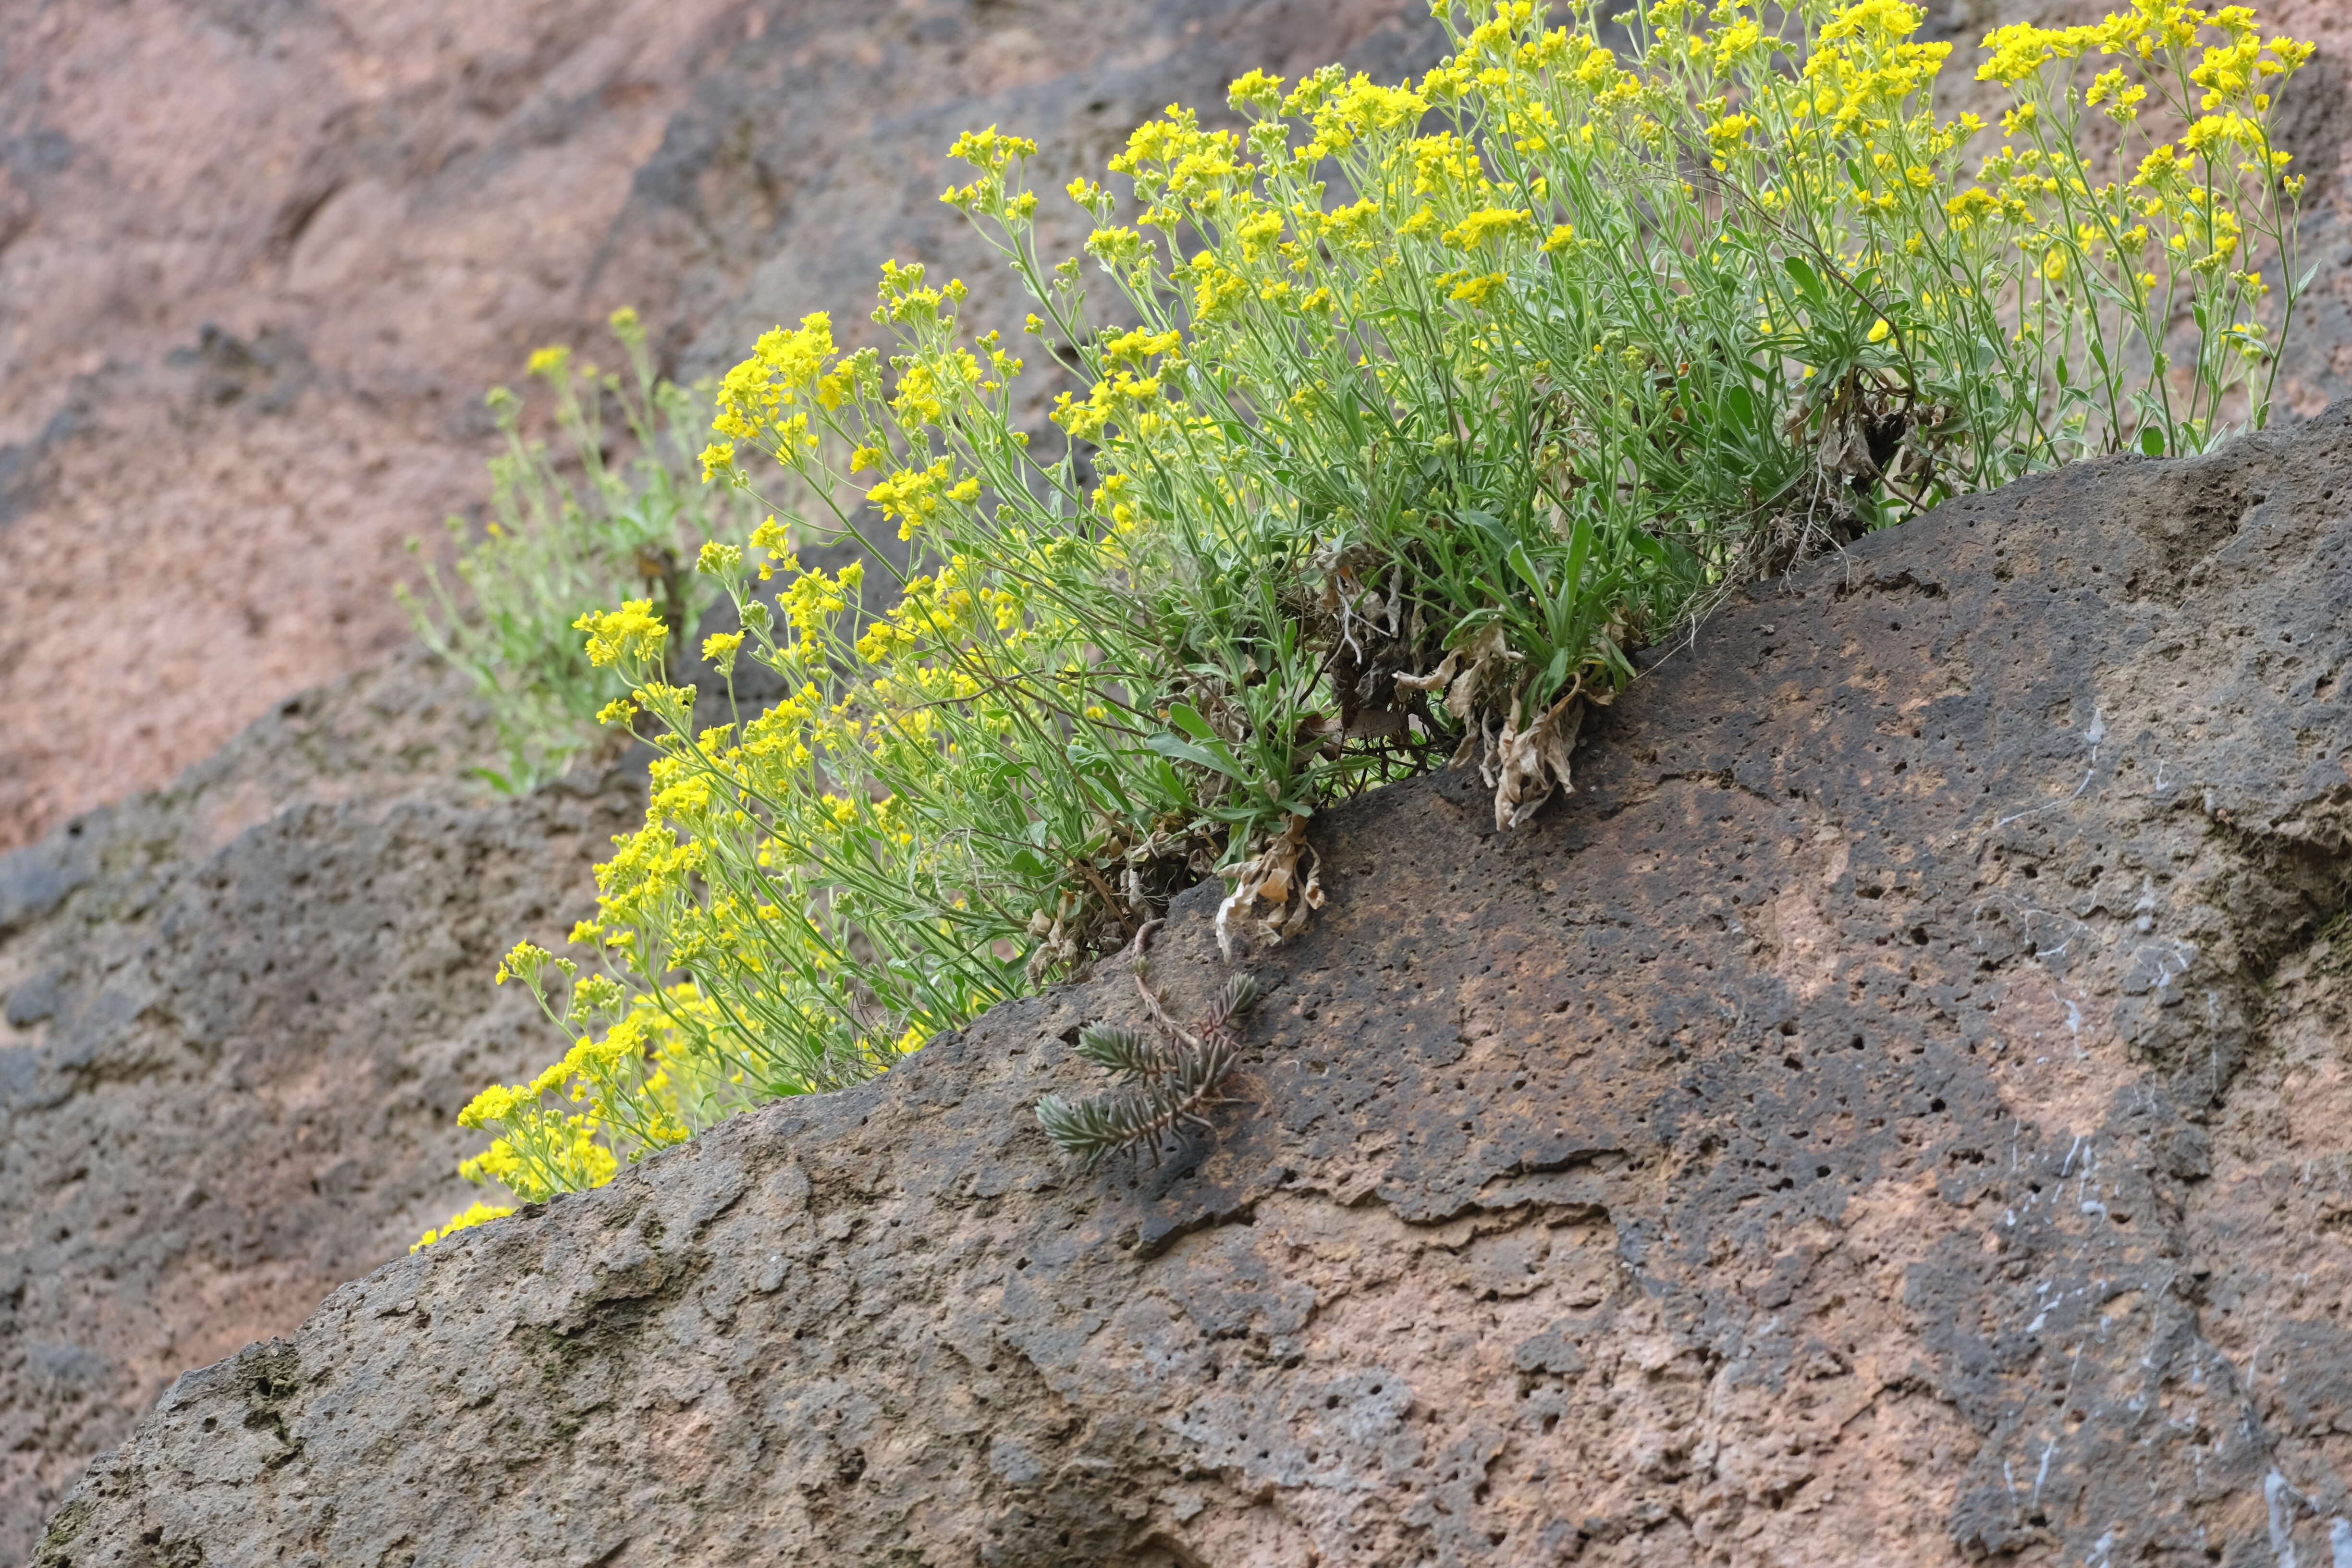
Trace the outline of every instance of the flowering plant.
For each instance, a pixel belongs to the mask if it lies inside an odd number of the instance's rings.
[[[552,392],[562,457],[522,435],[523,399],[506,387],[492,388],[487,400],[507,449],[490,461],[492,516],[477,540],[463,517],[447,518],[463,600],[429,560],[424,563],[429,604],[402,584],[394,589],[427,646],[474,679],[497,728],[505,765],[475,772],[502,793],[520,793],[561,773],[573,756],[599,741],[598,712],[629,689],[620,673],[591,663],[572,624],[583,613],[639,592],[659,605],[677,649],[718,591],[681,569],[680,555],[707,539],[744,540],[753,521],[746,497],[698,483],[698,398],[654,373],[637,312],[624,307],[608,319],[626,361],[627,375],[599,369],[560,344],[533,352],[526,373]],[[626,465],[608,461],[607,405],[619,415],[636,454]]]
[[[698,732],[647,600],[582,617],[589,658],[632,684],[608,717],[652,720],[656,789],[645,824],[599,871],[602,916],[575,934],[606,966],[587,977],[525,945],[509,960],[578,1044],[533,1084],[488,1090],[466,1114],[500,1137],[480,1166],[527,1197],[584,1184],[740,1106],[877,1072],[935,1031],[1128,942],[1189,881],[1223,877],[1218,936],[1286,940],[1325,897],[1306,822],[1356,789],[1452,760],[1480,768],[1506,827],[1568,788],[1579,726],[1633,677],[1632,653],[1729,584],[1966,492],[2090,453],[2196,451],[2269,416],[2274,346],[2294,316],[2295,180],[2267,131],[2275,93],[2311,48],[2256,34],[2250,12],[2146,0],[2091,28],[1997,30],[1979,76],[2011,90],[2000,145],[1968,174],[1979,121],[1937,117],[1932,89],[1949,47],[1914,41],[1923,12],[1902,0],[1759,6],[1657,0],[1629,58],[1604,46],[1595,8],[1501,0],[1467,19],[1441,3],[1454,52],[1416,84],[1384,85],[1330,68],[1289,86],[1256,71],[1232,84],[1242,132],[1171,107],[1111,162],[1124,195],[1081,178],[1066,192],[1096,223],[1081,259],[1038,253],[1026,141],[989,129],[955,143],[972,177],[945,195],[983,227],[1038,305],[1025,328],[1085,377],[1053,410],[1058,450],[1040,455],[1014,415],[1023,365],[997,332],[965,335],[961,284],[887,263],[876,317],[898,349],[843,353],[822,314],[767,334],[721,384],[707,477],[751,491],[784,478],[816,501],[798,525],[895,528],[912,553],[895,609],[864,616],[852,574],[800,573],[777,519],[697,563],[734,597],[742,626],[700,650],[721,681],[747,657],[782,674],[792,693],[767,711]],[[1047,1131],[1073,1154],[1164,1130],[1168,1116],[1088,1114],[1055,1101]],[[1087,260],[1117,297],[1109,325],[1089,306]],[[748,582],[787,576],[779,620]],[[2120,147],[2096,155],[2084,117],[2095,110]],[[573,984],[561,1015],[541,981],[552,963]]]

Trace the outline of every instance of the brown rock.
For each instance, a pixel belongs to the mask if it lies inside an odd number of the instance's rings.
[[[524,1071],[547,1047],[526,997],[490,993],[487,972],[518,934],[551,940],[593,906],[588,866],[643,805],[642,783],[626,775],[572,781],[516,802],[457,784],[483,721],[456,681],[413,653],[285,705],[172,788],[77,817],[44,843],[0,858],[0,1559],[21,1561],[57,1500],[99,1449],[120,1439],[176,1373],[295,1323],[339,1282],[374,1267],[480,1194],[455,1178],[455,1163],[479,1144],[451,1119],[481,1083]]]
[[[1251,1022],[1245,1100],[1177,1159],[1087,1173],[1053,1159],[1029,1112],[1039,1092],[1092,1086],[1066,1041],[1080,1022],[1138,1013],[1123,972],[1003,1007],[875,1085],[743,1117],[614,1183],[392,1264],[332,1295],[299,1332],[184,1377],[58,1510],[36,1561],[1197,1563],[2262,1563],[2326,1561],[2352,1533],[2345,1038],[2352,834],[2352,417],[2335,416],[2197,460],[2086,465],[1958,504],[1750,595],[1656,664],[1587,742],[1576,796],[1500,835],[1474,781],[1454,774],[1382,791],[1318,821],[1330,907],[1305,940],[1255,959],[1273,994]],[[1165,932],[1157,974],[1189,1006],[1219,981],[1204,889]]]

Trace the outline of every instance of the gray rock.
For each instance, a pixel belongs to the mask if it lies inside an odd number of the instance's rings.
[[[1139,1016],[1126,968],[1000,1009],[873,1085],[748,1115],[586,1194],[467,1233],[335,1291],[300,1331],[185,1375],[58,1510],[36,1563],[2310,1563],[2351,1529],[2352,1352],[2338,1313],[2352,1292],[2352,1072],[2344,1062],[2352,883],[2352,418],[2335,415],[2193,461],[2090,464],[1959,503],[1748,595],[1652,668],[1591,737],[1574,795],[1522,834],[1496,835],[1475,782],[1455,773],[1377,792],[1316,825],[1334,902],[1305,939],[1252,960],[1267,984],[1237,1105],[1175,1159],[1075,1171],[1052,1156],[1030,1115],[1036,1095],[1095,1083],[1068,1044],[1080,1022]],[[1163,932],[1156,973],[1178,1005],[1200,1006],[1221,977],[1200,889]]]
[[[482,721],[459,686],[414,653],[288,704],[173,787],[74,819],[49,840],[0,859],[0,1554],[21,1561],[57,1500],[98,1449],[119,1439],[179,1370],[295,1323],[339,1283],[383,1261],[478,1194],[454,1173],[479,1141],[452,1125],[454,1111],[485,1081],[522,1072],[549,1049],[523,999],[490,991],[497,952],[520,934],[551,940],[593,906],[588,865],[642,805],[641,787],[625,774],[573,780],[526,800],[500,801],[457,781]]]

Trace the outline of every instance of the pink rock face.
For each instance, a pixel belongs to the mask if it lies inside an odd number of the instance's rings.
[[[480,394],[539,339],[570,337],[640,279],[591,276],[598,247],[629,198],[628,174],[656,148],[730,6],[688,4],[16,8],[0,25],[16,132],[0,195],[0,438],[9,455],[0,521],[0,704],[29,715],[0,788],[0,846],[29,840],[68,812],[163,781],[219,746],[278,699],[384,654],[407,634],[388,588],[406,566],[403,541],[482,496]]]
[[[1046,142],[1045,174],[1097,166],[1134,124],[1172,98],[1221,105],[1225,80],[1256,64],[1291,71],[1342,56],[1392,75],[1427,60],[1434,28],[1379,0],[1328,5],[1245,0],[1196,5],[751,3],[742,0],[176,5],[135,2],[6,8],[0,35],[0,710],[16,715],[0,782],[0,849],[32,840],[70,812],[167,781],[287,696],[382,656],[408,635],[390,586],[411,570],[403,542],[484,500],[488,427],[479,399],[542,342],[589,342],[612,307],[637,305],[673,366],[721,368],[768,324],[821,308],[862,322],[882,258],[927,258],[972,273],[981,307],[1001,305],[1007,290],[937,194],[949,181],[942,150],[965,124],[1019,123]]]

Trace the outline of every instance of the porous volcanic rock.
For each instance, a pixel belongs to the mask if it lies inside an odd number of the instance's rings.
[[[2194,460],[2088,464],[1959,503],[1751,594],[1659,659],[1591,735],[1573,796],[1505,835],[1475,776],[1455,773],[1377,792],[1315,825],[1333,902],[1302,941],[1248,960],[1267,984],[1237,1103],[1177,1159],[1076,1171],[1052,1156],[1030,1113],[1037,1094],[1094,1086],[1069,1043],[1081,1022],[1140,1016],[1128,966],[992,1013],[872,1085],[744,1116],[590,1193],[467,1233],[336,1291],[299,1331],[184,1376],[58,1510],[35,1561],[57,1568],[159,1563],[2277,1563],[2339,1560],[2352,1531],[2352,1079],[2345,1059],[2352,963],[2352,418],[2333,415]],[[1205,888],[1181,900],[1153,970],[1176,1004],[1198,1007],[1220,980]]]
[[[419,1232],[480,1195],[455,1177],[455,1163],[479,1144],[451,1118],[483,1081],[517,1075],[548,1048],[526,998],[490,991],[496,952],[519,935],[551,940],[593,906],[589,863],[643,806],[642,774],[585,773],[526,799],[502,801],[460,782],[486,725],[461,685],[415,651],[288,703],[172,787],[74,818],[46,842],[0,858],[0,1560],[21,1562],[58,1500],[98,1450],[121,1439],[178,1372],[299,1321],[335,1286],[404,1251]]]

